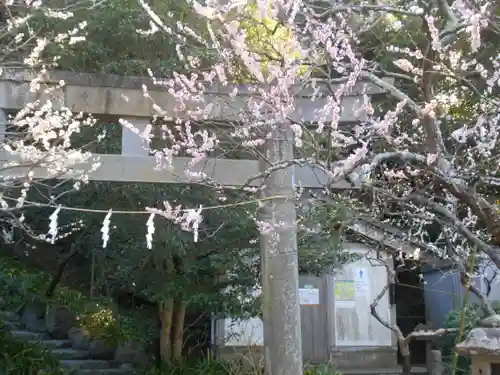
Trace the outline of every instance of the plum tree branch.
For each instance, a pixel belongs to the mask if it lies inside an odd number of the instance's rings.
[[[389,283],[384,286],[370,305],[370,311],[372,316],[382,325],[392,331],[395,335],[401,355],[403,358],[403,375],[411,374],[410,342],[414,339],[433,339],[440,336],[457,331],[456,329],[421,330],[415,330],[406,336],[402,332],[397,324],[392,324],[382,318],[377,311],[377,307],[383,297],[389,291],[389,285],[394,283],[395,281],[394,271],[389,266],[386,261],[384,264],[388,271],[389,277]]]
[[[390,95],[391,95],[397,99],[405,102],[415,114],[420,118],[424,115],[421,107],[405,93],[397,88],[392,84],[388,82],[383,80],[371,72],[366,71],[362,71],[360,74],[361,77],[369,80],[377,86],[383,89],[388,91]]]
[[[462,285],[476,296],[480,301],[481,305],[485,312],[487,316],[491,316],[495,314],[494,310],[491,303],[486,295],[478,288],[473,284],[472,276],[467,271],[464,267],[461,267],[461,273],[460,271],[461,281]]]

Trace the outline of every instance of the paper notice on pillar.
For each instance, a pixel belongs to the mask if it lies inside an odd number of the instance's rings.
[[[320,304],[319,299],[319,289],[313,288],[300,288],[299,291],[299,299],[300,305],[307,305],[311,306],[318,305]]]

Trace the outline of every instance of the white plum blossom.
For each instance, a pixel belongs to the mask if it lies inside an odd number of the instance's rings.
[[[395,61],[394,60],[394,65],[395,65],[399,68],[407,72],[409,72],[413,71],[414,67],[410,61],[406,59],[399,59]]]
[[[201,205],[197,210],[193,209],[188,209],[185,213],[180,220],[181,226],[184,230],[193,232],[193,241],[197,243],[199,236],[199,226],[202,221],[202,211],[203,209]]]

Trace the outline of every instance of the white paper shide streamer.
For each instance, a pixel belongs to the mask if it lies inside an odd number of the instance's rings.
[[[107,244],[109,240],[109,236],[110,220],[112,214],[112,210],[110,209],[104,219],[103,224],[101,230],[102,234],[103,248],[106,248]]]
[[[151,250],[152,248],[153,235],[155,231],[154,221],[155,213],[151,213],[148,219],[146,224],[147,228],[146,239],[146,244],[148,249]]]
[[[50,240],[46,239],[52,244],[54,244],[56,237],[57,239],[58,229],[58,215],[61,209],[62,208],[58,207],[55,210],[49,217],[50,222],[49,223],[49,230],[47,234],[47,238],[48,237],[50,236]]]

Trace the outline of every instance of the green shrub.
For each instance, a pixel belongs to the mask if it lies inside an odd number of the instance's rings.
[[[24,303],[29,296],[36,294],[49,282],[49,277],[41,273],[29,273],[17,263],[4,258],[0,258],[0,309],[16,310]]]
[[[0,373],[3,375],[34,375],[43,370],[45,374],[57,375],[64,374],[61,369],[57,360],[52,357],[49,352],[31,344],[14,340],[8,332],[0,331]]]
[[[465,320],[464,321],[464,330],[462,336],[463,340],[473,327],[474,328],[482,317],[482,309],[476,304],[469,304],[464,307]],[[450,359],[448,365],[451,366],[451,359],[455,352],[454,348],[458,339],[458,332],[444,336],[440,340],[441,348],[444,358]],[[446,328],[460,328],[460,321],[462,310],[455,310],[450,312],[447,317],[445,323]],[[468,374],[470,369],[471,363],[469,358],[459,356],[457,363],[456,375]]]
[[[254,367],[244,360],[239,361],[235,360],[230,362],[221,360],[216,360],[209,357],[202,360],[184,362],[180,364],[165,364],[160,368],[147,369],[140,375],[263,375],[263,370],[259,367]],[[304,371],[304,375],[343,375],[328,365],[321,366],[310,366]]]
[[[240,367],[233,364],[218,360],[208,358],[203,360],[193,361],[188,361],[177,364],[164,364],[159,368],[146,369],[141,375],[249,375],[253,374],[249,372],[243,372]],[[254,375],[260,375],[259,373]]]
[[[484,317],[484,313],[481,307],[477,304],[469,304],[463,308],[465,316],[464,324],[464,328],[462,336],[462,341],[466,337],[471,330],[478,324],[479,320]],[[443,355],[443,361],[446,357],[449,366],[451,366],[451,359],[455,353],[454,346],[456,345],[458,338],[458,332],[451,334],[442,337],[439,342]],[[452,311],[449,313],[445,322],[445,328],[460,328],[460,319],[462,311],[461,309]],[[465,357],[459,356],[457,364],[457,368],[456,375],[469,374],[471,363],[470,359]],[[496,313],[500,313],[500,302],[495,301],[492,302],[492,306]]]
[[[80,324],[94,337],[104,339],[114,345],[126,340],[147,341],[151,334],[151,329],[155,325],[136,313],[116,314],[117,307],[107,299],[90,299],[82,293],[60,285],[52,298],[46,300],[47,304],[64,304],[77,314]],[[26,270],[23,264],[8,258],[0,258],[0,309],[9,310],[17,310],[34,296],[41,297],[50,281],[50,277],[47,273],[30,271]]]
[[[326,365],[315,366],[308,368],[304,371],[304,375],[342,375],[342,373],[334,369],[333,370],[331,365],[325,364]]]

